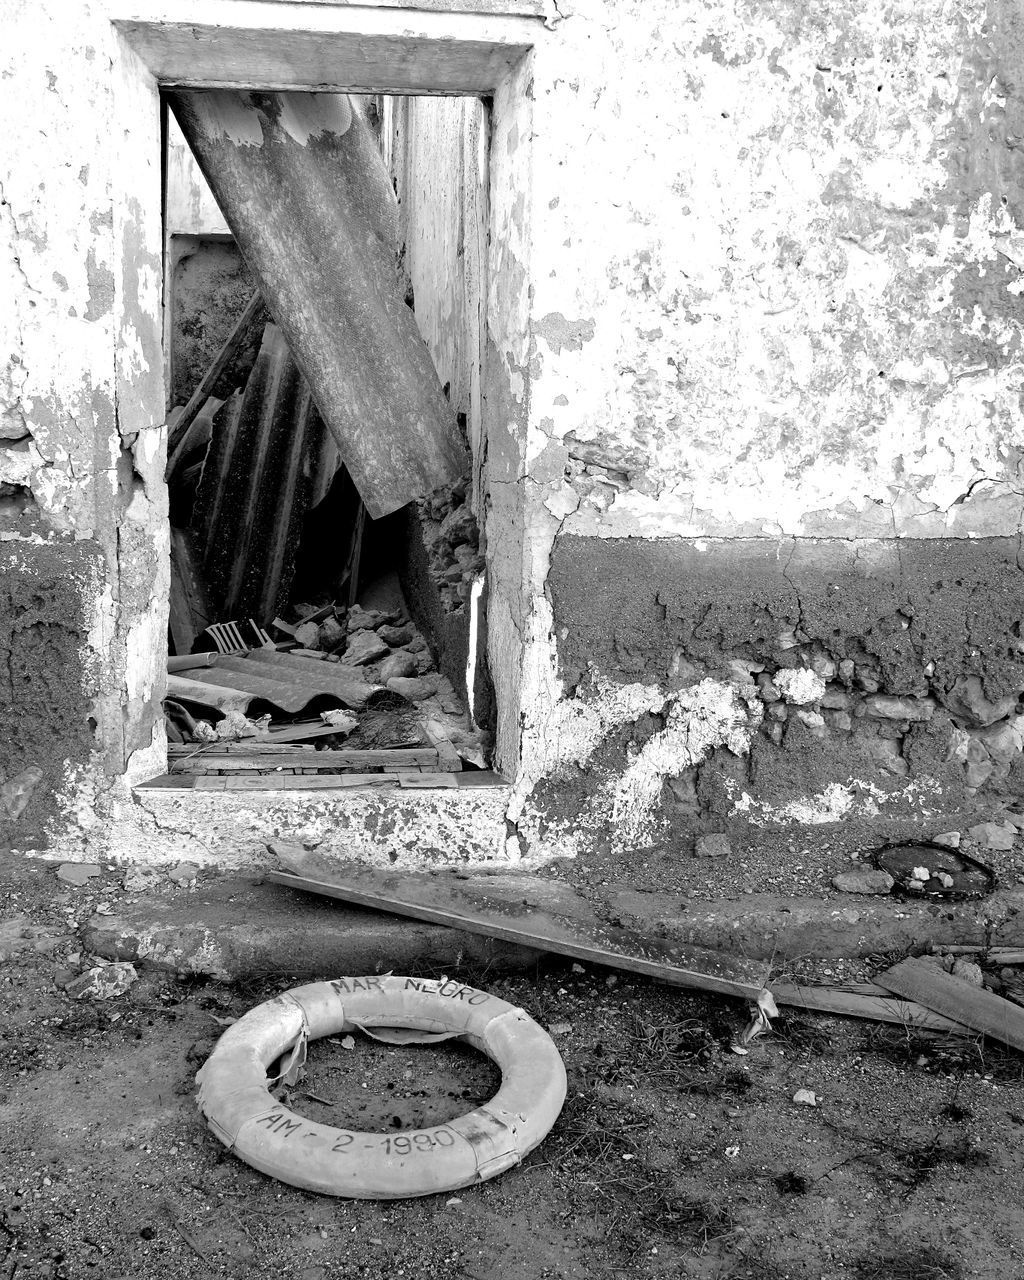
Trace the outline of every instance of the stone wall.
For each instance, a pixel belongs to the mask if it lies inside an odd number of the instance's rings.
[[[1016,539],[875,541],[767,540],[639,541],[565,537],[556,546],[550,577],[562,678],[569,696],[561,705],[560,757],[533,797],[548,844],[579,845],[579,831],[622,848],[675,837],[682,852],[701,831],[781,827],[875,816],[926,819],[1019,796],[1024,782],[1024,647],[1019,638],[1022,592]]]

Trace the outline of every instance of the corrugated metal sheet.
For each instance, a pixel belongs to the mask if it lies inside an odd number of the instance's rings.
[[[255,365],[245,385],[228,400],[217,414],[194,509],[193,528],[202,550],[203,567],[219,620],[248,616],[266,623],[285,607],[293,575],[295,556],[305,516],[316,492],[322,493],[330,478],[319,475],[322,468],[337,467],[337,451],[325,445],[325,428],[279,328],[268,324]]]
[[[300,712],[316,699],[323,699],[326,705],[338,705],[355,710],[360,710],[379,687],[368,682],[362,674],[342,665],[268,650],[257,650],[245,655],[219,655],[215,666],[191,671],[186,675],[168,674],[168,695],[172,698],[226,711],[233,710],[247,711],[251,703],[259,700],[288,713]]]
[[[397,202],[386,168],[368,124],[344,95],[179,89],[167,97],[275,321],[282,327],[371,517],[377,519],[440,487],[456,482],[470,465],[469,455],[397,276]]]

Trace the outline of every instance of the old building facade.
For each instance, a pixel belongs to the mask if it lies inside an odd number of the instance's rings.
[[[0,209],[0,592],[0,826],[11,848],[144,861],[182,856],[221,866],[259,858],[265,839],[283,834],[410,866],[451,857],[519,861],[662,844],[681,851],[698,831],[827,823],[853,816],[919,820],[997,802],[1020,791],[1024,747],[1021,571],[1024,236],[1024,20],[1011,0],[934,4],[789,0],[770,6],[703,0],[422,0],[416,5],[240,0],[89,0],[79,5],[8,0],[1,90],[7,127]],[[134,789],[167,765],[162,713],[168,597],[161,88],[178,84],[401,94],[382,135],[399,198],[418,319],[440,375],[466,402],[488,585],[480,651],[494,689],[495,762],[508,786],[408,795],[176,795]]]

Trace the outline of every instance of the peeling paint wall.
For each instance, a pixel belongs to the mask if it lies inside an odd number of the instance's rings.
[[[560,0],[535,27],[535,46],[495,90],[487,167],[486,308],[473,346],[459,299],[471,293],[452,227],[480,173],[461,105],[417,103],[408,109],[426,149],[412,164],[411,276],[454,309],[423,312],[424,329],[480,442],[474,502],[485,540],[489,588],[486,649],[496,689],[498,764],[513,781],[506,855],[576,850],[564,817],[578,801],[634,842],[689,815],[815,821],[843,813],[843,769],[862,783],[857,803],[921,812],[933,784],[970,802],[1017,787],[1022,596],[1016,553],[1022,515],[1024,189],[1023,18],[1012,0],[734,2],[730,0]],[[54,651],[84,733],[66,739],[58,716],[41,746],[13,736],[0,785],[22,794],[26,769],[61,779],[45,804],[36,792],[3,839],[99,832],[114,812],[123,836],[132,803],[125,782],[162,768],[161,696],[167,586],[162,412],[159,117],[154,80],[110,26],[103,4],[8,4],[0,90],[8,128],[0,205],[0,335],[11,354],[0,367],[0,518],[13,572],[41,589],[40,617],[56,618],[74,594],[48,576],[56,547],[83,546],[89,569]],[[659,599],[664,581],[706,563],[705,597],[745,621],[703,636],[692,592]],[[830,612],[834,584],[863,581],[882,594],[869,630],[853,608]],[[622,570],[622,543],[637,551],[630,600],[609,603],[603,591]],[[789,754],[827,758],[811,792]],[[890,634],[910,645],[905,661],[883,663],[878,638]],[[762,614],[744,613],[730,595],[738,571]],[[455,185],[426,182],[427,156]],[[18,715],[11,700],[0,706],[5,731]]]
[[[523,192],[532,239],[524,505],[525,635],[521,766],[510,814],[522,850],[591,851],[599,836],[635,847],[675,824],[727,823],[745,795],[745,820],[818,822],[860,811],[917,813],[1020,789],[1015,700],[1024,688],[1017,638],[1024,599],[1015,553],[1022,512],[1024,244],[1024,107],[1018,89],[1024,34],[1020,8],[1002,0],[963,4],[703,3],[573,1],[533,56],[532,186]],[[750,599],[779,601],[778,566],[833,537],[831,567],[802,580],[804,608],[826,618],[847,556],[898,561],[907,539],[921,542],[916,595],[936,594],[927,636],[916,631],[916,660],[880,675],[857,649],[864,623],[851,612],[804,634],[790,589],[759,645],[717,633],[712,622],[739,578]],[[834,672],[808,702],[760,696],[776,675],[823,663],[855,662],[849,688]],[[714,538],[701,599],[666,602],[658,588],[694,567],[694,547]],[[953,703],[965,684],[983,700],[1009,698],[989,725]],[[901,627],[899,593],[887,586],[874,628]],[[687,657],[678,632],[688,626],[710,631],[700,662]],[[957,556],[954,539],[974,548],[969,577],[934,570]],[[980,651],[962,613],[969,605],[996,628]],[[803,737],[802,759],[828,758],[808,775],[793,753]]]
[[[568,470],[566,532],[603,536],[996,536],[1016,533],[1021,515],[1022,352],[1024,111],[1017,84],[1024,53],[1024,20],[1012,0],[920,5],[911,0],[843,4],[789,0],[769,6],[711,0],[695,5],[578,2],[537,54],[535,84],[540,122],[533,141],[535,237],[531,459]]]
[[[41,770],[42,781],[25,809],[0,815],[1,838],[19,844],[54,837],[81,811],[95,811],[133,769],[148,769],[159,757],[162,730],[154,726],[160,684],[166,595],[160,353],[152,322],[160,307],[159,122],[150,77],[121,46],[101,8],[86,3],[73,9],[48,1],[7,6],[0,64],[0,108],[5,120],[4,172],[0,178],[0,289],[6,302],[0,313],[4,359],[0,372],[0,516],[10,585],[6,593],[6,634],[40,640],[12,648],[35,692],[32,713],[16,689],[0,700],[0,736],[15,747],[1,764],[7,784],[27,770]],[[54,573],[54,559],[66,559],[66,573]],[[35,723],[30,731],[19,720],[28,713]]]

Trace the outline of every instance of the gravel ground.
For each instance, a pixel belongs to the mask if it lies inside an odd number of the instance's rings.
[[[544,1277],[752,1277],[756,1280],[948,1280],[1024,1276],[1024,1215],[1017,1192],[1024,1169],[1024,1057],[991,1045],[815,1016],[784,1017],[741,1058],[728,1045],[748,1017],[741,1002],[706,998],[598,969],[552,961],[517,977],[468,971],[453,975],[521,1005],[551,1031],[566,1061],[570,1096],[549,1137],[517,1168],[474,1188],[407,1202],[346,1202],[304,1193],[255,1172],[227,1153],[205,1129],[192,1099],[194,1074],[225,1023],[280,990],[318,975],[276,975],[243,987],[183,982],[145,970],[122,996],[76,1000],[58,986],[88,958],[77,957],[75,890],[58,888],[51,869],[13,864],[0,877],[5,910],[0,983],[0,1271],[1,1280],[214,1277],[460,1277],[532,1280]],[[356,1037],[352,1048],[320,1042],[311,1054],[309,1076],[292,1090],[292,1107],[324,1122],[395,1132],[467,1111],[494,1092],[495,1068],[464,1046],[387,1047]],[[814,1091],[815,1106],[792,1101],[799,1089]]]

